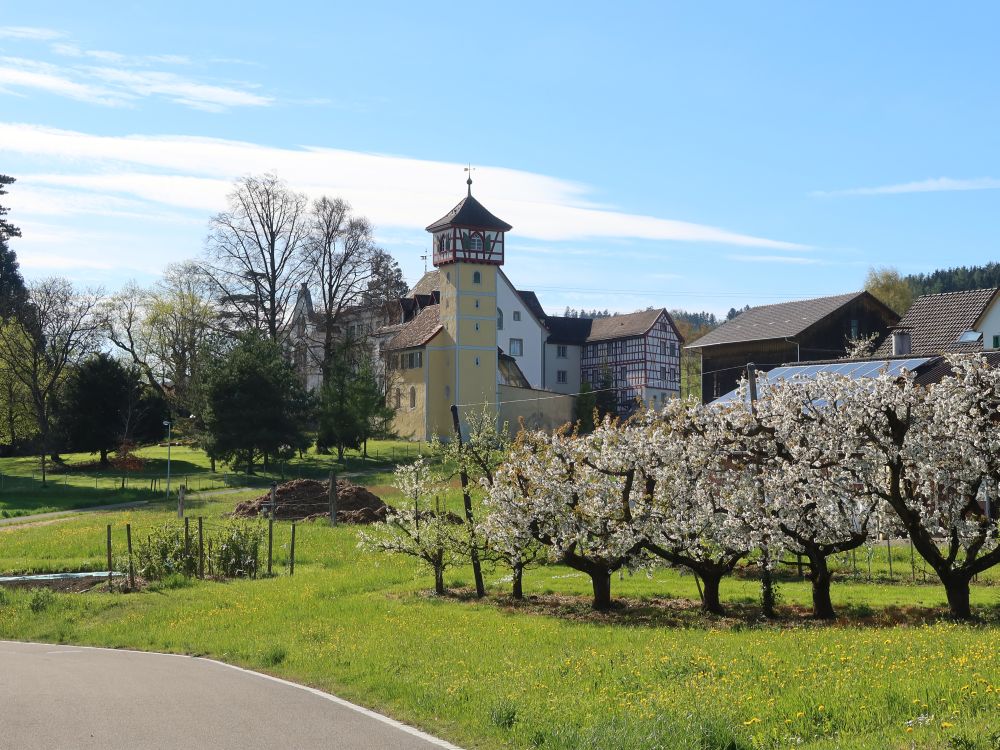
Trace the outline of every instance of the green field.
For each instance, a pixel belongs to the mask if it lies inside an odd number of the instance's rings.
[[[985,579],[973,588],[973,599],[989,624],[955,625],[942,621],[944,590],[932,584],[891,584],[877,571],[887,567],[883,549],[873,551],[873,584],[859,578],[835,583],[832,596],[846,618],[835,625],[818,625],[800,616],[809,599],[809,585],[787,575],[780,585],[783,620],[763,625],[757,617],[758,582],[746,576],[724,581],[723,598],[734,614],[726,619],[706,619],[697,612],[695,580],[671,569],[614,579],[614,593],[629,603],[623,610],[595,616],[588,608],[589,581],[573,570],[551,565],[525,574],[526,604],[507,599],[503,570],[487,574],[491,597],[478,603],[461,594],[440,599],[429,595],[430,575],[408,562],[359,552],[354,528],[313,523],[298,526],[295,576],[287,576],[288,524],[276,527],[276,578],[253,581],[198,582],[132,594],[59,594],[46,607],[26,591],[6,591],[0,610],[0,637],[204,654],[313,685],[425,728],[467,747],[560,748],[1000,748],[999,588]],[[116,554],[122,551],[126,521],[137,535],[172,518],[171,508],[159,506],[0,530],[0,572],[103,568],[105,524],[113,523]],[[238,496],[195,499],[190,513],[216,523]],[[448,575],[449,586],[466,589],[472,580],[469,570]],[[898,578],[897,557],[908,560],[907,548],[893,549]]]
[[[156,499],[165,495],[168,452],[166,446],[150,446],[136,452],[146,463],[140,471],[127,472],[111,469],[95,470],[96,456],[88,454],[65,454],[63,466],[50,464],[46,485],[42,484],[38,457],[0,458],[0,518],[100,505]],[[214,474],[203,451],[184,446],[173,446],[170,451],[171,487],[174,492],[181,482],[194,491],[246,486],[266,488],[272,481],[304,477],[325,478],[331,470],[346,472],[368,472],[388,469],[397,462],[414,457],[427,448],[427,444],[395,440],[369,441],[367,458],[359,451],[347,451],[344,463],[337,463],[335,455],[318,455],[313,448],[305,455],[272,465],[270,472],[258,467],[252,475],[220,464]]]

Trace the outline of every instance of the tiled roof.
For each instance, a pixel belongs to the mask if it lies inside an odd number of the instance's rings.
[[[639,336],[650,330],[657,320],[665,312],[662,308],[625,314],[593,319],[587,341],[596,341],[626,337]]]
[[[536,295],[533,291],[526,291],[516,290],[523,303],[539,321],[544,321],[546,315]]]
[[[459,226],[477,229],[499,231],[508,231],[512,229],[510,225],[492,214],[477,200],[470,193],[447,214],[437,221],[426,227],[426,231],[433,232],[451,226]]]
[[[983,289],[919,296],[893,330],[907,330],[910,335],[910,351],[915,354],[928,354],[979,352],[983,350],[983,340],[973,343],[958,343],[959,337],[965,332],[974,329],[978,321],[998,293],[998,288]],[[879,355],[892,353],[892,336],[888,336],[875,353]]]
[[[939,382],[943,379],[953,374],[953,369],[945,357],[934,357],[930,362],[928,367],[918,372],[914,381],[919,385],[926,385],[935,384]],[[992,368],[1000,367],[1000,352],[984,352],[985,359]]]
[[[431,305],[421,310],[419,314],[406,324],[398,334],[388,342],[385,349],[396,350],[417,347],[424,345],[439,331],[444,327],[440,322],[440,305]]]
[[[723,344],[794,337],[867,292],[857,292],[848,294],[781,303],[756,307],[746,311],[696,340],[687,348],[695,348]]]
[[[437,269],[426,272],[417,283],[409,292],[408,296],[415,297],[418,295],[429,295],[439,289],[439,271]]]

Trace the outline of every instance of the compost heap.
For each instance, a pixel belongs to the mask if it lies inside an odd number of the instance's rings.
[[[329,517],[329,483],[307,479],[298,479],[277,485],[274,518],[284,520],[309,520]],[[337,480],[337,522],[353,524],[367,524],[385,520],[387,505],[378,497],[365,488],[342,480]],[[232,514],[233,517],[246,518],[268,515],[271,503],[270,491],[258,497],[238,504]]]

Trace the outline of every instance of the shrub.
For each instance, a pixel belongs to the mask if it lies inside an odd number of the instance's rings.
[[[264,527],[261,523],[241,520],[230,522],[213,537],[213,561],[215,574],[224,577],[257,577],[260,553],[264,538]]]
[[[54,603],[55,599],[55,595],[50,589],[44,588],[39,588],[34,590],[29,600],[29,607],[32,612],[37,614],[42,612]]]
[[[140,540],[135,552],[135,573],[148,580],[159,580],[175,574],[190,576],[197,574],[198,560],[197,545],[191,543],[185,545],[183,526],[176,524],[166,524],[148,535],[145,540]]]

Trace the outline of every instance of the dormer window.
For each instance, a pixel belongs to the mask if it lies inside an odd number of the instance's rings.
[[[957,342],[958,343],[972,343],[970,344],[978,343],[982,338],[982,333],[974,330],[967,330],[961,334]]]

